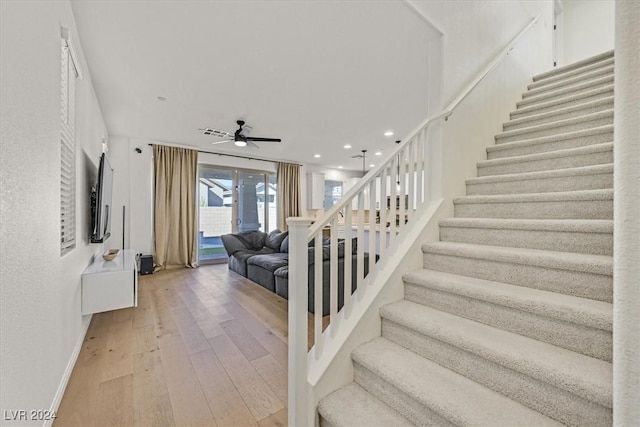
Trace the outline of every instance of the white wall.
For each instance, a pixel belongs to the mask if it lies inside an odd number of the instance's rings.
[[[495,143],[494,135],[502,131],[502,123],[509,120],[509,115],[534,75],[552,69],[552,36],[553,6],[551,1],[486,1],[410,1],[418,11],[442,33],[440,46],[431,46],[435,50],[440,50],[442,68],[440,85],[442,89],[440,108],[433,108],[431,115],[443,109],[460,94],[481,70],[536,16],[541,15],[540,20],[519,42],[502,63],[495,68],[471,93],[458,107],[448,121],[442,123],[431,131],[433,139],[441,143],[442,162],[432,163],[431,168],[442,168],[442,185],[435,183],[445,201],[445,212],[452,214],[451,198],[465,194],[465,179],[477,176],[476,162],[486,159],[486,147]]]
[[[59,388],[72,367],[74,352],[79,351],[90,316],[80,316],[80,275],[89,263],[93,255],[102,251],[103,246],[89,243],[89,189],[97,173],[97,165],[106,131],[82,51],[69,1],[2,2],[0,25],[1,104],[0,209],[0,326],[1,330],[0,359],[0,411],[21,410],[46,410],[56,406],[63,390]],[[60,51],[61,47],[60,26],[68,27],[80,60],[84,78],[77,81],[76,115],[77,221],[77,244],[73,251],[61,258],[59,241],[60,201]],[[20,422],[20,425],[42,425],[42,421]]]
[[[562,0],[563,20],[564,25],[563,38],[564,64],[568,64],[605,52],[614,48],[615,10],[615,2],[611,0]]]
[[[640,331],[640,288],[639,284],[640,272],[640,167],[640,146],[638,139],[640,132],[640,75],[638,71],[640,67],[640,25],[640,1],[620,1],[616,7],[616,40],[614,146],[614,206],[613,339],[613,404],[614,426],[636,426],[640,424]]]

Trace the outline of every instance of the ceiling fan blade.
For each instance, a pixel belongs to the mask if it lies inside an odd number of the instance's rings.
[[[256,144],[250,141],[247,141],[247,147],[251,148],[252,149],[260,149],[260,147]]]
[[[246,140],[249,141],[268,142],[281,142],[281,139],[273,138],[253,137],[247,137]]]
[[[221,143],[231,142],[234,140],[232,139],[226,139],[224,140],[223,140],[211,142],[212,145],[223,144]]]

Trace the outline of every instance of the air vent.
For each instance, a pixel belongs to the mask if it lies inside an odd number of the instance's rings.
[[[209,128],[199,128],[201,129],[197,129],[202,132],[203,135],[212,135],[218,137],[225,138],[233,135],[228,132]]]

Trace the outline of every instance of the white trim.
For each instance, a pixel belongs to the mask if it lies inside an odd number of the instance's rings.
[[[71,40],[70,34],[68,29],[64,27],[61,27],[61,37],[65,42],[66,46],[69,50],[70,54],[76,73],[76,78],[82,79],[82,72],[79,59]]]
[[[82,329],[72,353],[55,395],[50,408],[50,413],[56,413],[58,410],[67,385],[76,363],[78,357],[83,346],[84,341],[89,326],[92,319],[92,315],[83,316],[83,322],[81,326]],[[53,425],[54,419],[44,420],[43,427],[50,427]]]
[[[434,23],[432,18],[428,17],[410,0],[403,0],[403,3],[413,12],[421,19],[429,25],[437,32],[442,36],[445,33],[441,29],[442,25]]]

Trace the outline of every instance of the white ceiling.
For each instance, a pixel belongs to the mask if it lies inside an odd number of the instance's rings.
[[[230,153],[275,160],[284,160],[356,170],[361,169],[362,160],[349,158],[364,149],[390,151],[395,143],[427,117],[427,45],[432,29],[401,1],[72,1],[82,45],[109,134],[188,145],[207,151]],[[250,136],[283,138],[280,144],[261,143],[259,150],[235,147],[232,143],[210,145],[217,138],[200,134],[197,128],[208,127],[234,132],[237,119],[243,119],[254,128]],[[387,129],[397,133],[392,137],[382,136]],[[344,150],[344,144],[352,144],[352,150]],[[372,164],[379,158],[370,155]]]

